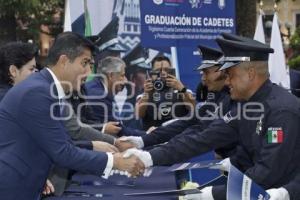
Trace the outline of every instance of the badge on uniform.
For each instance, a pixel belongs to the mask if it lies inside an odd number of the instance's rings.
[[[234,119],[231,114],[231,111],[230,111],[228,112],[227,112],[223,118],[224,122],[227,123],[228,123]]]
[[[256,128],[256,134],[260,135],[260,134],[262,130],[262,123],[263,115],[257,123]]]
[[[268,143],[282,143],[284,138],[284,134],[282,129],[281,127],[277,128],[273,127],[269,127],[271,128],[268,128],[267,137]]]

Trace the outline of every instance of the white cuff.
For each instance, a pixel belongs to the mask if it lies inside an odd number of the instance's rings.
[[[149,167],[153,166],[153,161],[151,156],[149,152],[145,151],[142,153],[144,154],[143,158],[145,159],[143,159],[145,166],[145,167]]]
[[[136,139],[137,144],[137,148],[142,149],[144,147],[144,143],[142,137],[138,137],[136,138],[137,140]]]
[[[137,147],[135,148],[142,149],[144,147],[144,143],[142,137],[138,136],[128,136],[126,137],[122,137],[121,136],[120,141],[128,141],[132,143]]]
[[[107,179],[111,173],[113,166],[113,157],[112,153],[106,153],[108,157],[107,162],[107,164],[102,176],[102,178],[103,178]]]
[[[102,128],[101,133],[105,133],[105,129],[107,124],[105,123]]]

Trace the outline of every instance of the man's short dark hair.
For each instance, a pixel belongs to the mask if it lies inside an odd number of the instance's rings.
[[[60,34],[56,37],[56,38],[53,45],[49,50],[49,54],[46,60],[46,64],[51,66],[56,64],[58,60],[61,55],[65,55],[72,61],[74,61],[77,57],[81,55],[85,49],[88,49],[92,51],[92,53],[94,52],[95,48],[95,47],[92,42],[82,36],[79,35],[75,33],[69,32],[65,32]]]
[[[151,61],[151,65],[153,69],[155,62],[158,62],[165,61],[169,63],[171,66],[171,62],[169,58],[163,55],[159,55],[157,56]]]
[[[19,69],[21,69],[23,65],[24,65],[38,55],[38,50],[36,46],[32,44],[28,43],[18,42],[10,42],[0,47],[0,80],[2,83],[9,84],[13,84],[11,83],[12,81],[9,72],[9,67],[12,65],[16,66]]]

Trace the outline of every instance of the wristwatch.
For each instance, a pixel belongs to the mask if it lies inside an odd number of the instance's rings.
[[[188,88],[184,87],[179,91],[177,92],[182,93],[184,93],[188,90],[186,89]]]

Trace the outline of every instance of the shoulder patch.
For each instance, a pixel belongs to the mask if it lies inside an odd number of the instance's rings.
[[[267,139],[268,143],[282,143],[284,138],[284,133],[281,127],[269,127],[267,133]]]

